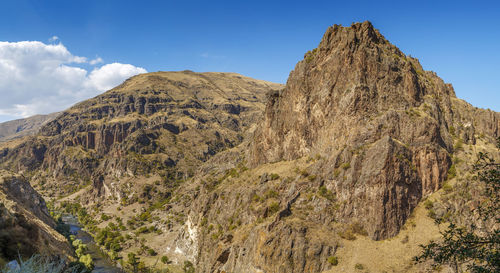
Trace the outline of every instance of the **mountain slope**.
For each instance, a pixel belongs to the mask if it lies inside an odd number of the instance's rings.
[[[97,97],[75,105],[41,128],[39,135],[13,149],[4,149],[3,165],[11,170],[34,173],[36,181],[43,181],[44,189],[51,194],[66,194],[92,182],[97,192],[107,190],[106,194],[121,194],[118,189],[103,187],[103,181],[128,176],[160,174],[165,180],[178,180],[192,176],[196,167],[218,152],[241,143],[244,132],[259,118],[262,111],[265,94],[271,90],[280,89],[281,85],[252,79],[231,73],[198,73],[185,71],[149,73],[133,77],[117,87]]]
[[[65,237],[54,230],[55,224],[49,214],[44,200],[30,185],[23,177],[0,169],[0,264],[19,258],[20,254],[24,259],[36,253],[42,253],[45,255],[57,255],[61,257],[67,258],[72,256],[73,251]]]
[[[59,113],[52,113],[47,115],[36,115],[31,117],[4,122],[0,124],[0,142],[8,141],[25,136],[35,135],[42,126],[48,122],[54,119]]]
[[[437,238],[437,227],[427,230],[418,227],[433,222],[422,212],[413,212],[417,205],[450,181],[451,168],[467,176],[466,166],[474,160],[472,156],[465,156],[461,150],[467,144],[467,153],[486,150],[499,135],[500,113],[478,109],[455,97],[452,86],[443,82],[435,73],[423,70],[417,59],[406,56],[380,34],[368,21],[347,27],[335,26],[328,29],[317,49],[308,52],[291,73],[284,89],[270,94],[262,120],[250,140],[237,148],[213,157],[195,179],[197,183],[182,193],[195,201],[184,209],[190,211],[191,222],[200,223],[195,228],[199,272],[307,272],[336,271],[329,259],[339,254],[345,271],[353,271],[357,260],[371,260],[354,250],[338,251],[354,245],[349,242],[357,237],[368,236],[376,240],[390,239],[405,228],[406,238],[384,250],[384,261],[380,261],[377,269],[393,272],[422,272],[426,265],[412,265],[411,258],[419,249],[404,247],[408,239],[415,245]],[[245,166],[238,153],[246,155],[249,171]],[[371,252],[387,244],[372,244]],[[214,166],[220,166],[218,175],[213,175]],[[454,213],[441,209],[441,215]],[[208,253],[202,249],[214,249]]]

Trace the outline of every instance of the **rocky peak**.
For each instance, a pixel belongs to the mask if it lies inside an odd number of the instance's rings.
[[[498,127],[498,114],[482,123],[466,113],[473,109],[454,111],[461,102],[456,99],[452,86],[443,82],[434,72],[423,70],[417,59],[405,55],[395,46],[391,44],[368,22],[354,24],[350,27],[335,26],[328,28],[318,47],[308,52],[291,73],[284,89],[273,94],[268,101],[261,126],[256,130],[249,154],[249,162],[255,166],[264,163],[318,156],[326,159],[315,169],[327,187],[331,188],[346,204],[340,212],[342,219],[363,219],[369,233],[374,240],[394,236],[422,197],[438,189],[447,176],[453,144],[453,135],[448,131],[451,126],[467,122],[481,126],[481,130],[495,134],[485,123]]]
[[[336,47],[339,40],[337,39],[347,38],[360,44],[372,43],[377,44],[388,44],[388,41],[380,34],[378,30],[374,28],[371,22],[367,21],[361,23],[353,23],[350,28],[343,27],[336,24],[328,28],[325,33],[319,46],[321,48],[331,48]]]

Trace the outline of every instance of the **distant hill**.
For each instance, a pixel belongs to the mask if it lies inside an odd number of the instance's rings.
[[[0,142],[5,142],[14,139],[22,137],[36,134],[41,127],[48,122],[54,119],[60,113],[58,112],[45,115],[37,115],[22,119],[19,119],[0,123]]]

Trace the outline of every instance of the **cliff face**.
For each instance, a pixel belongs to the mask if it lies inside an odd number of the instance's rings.
[[[462,145],[467,145],[468,155],[474,150],[477,139],[481,139],[477,147],[488,147],[499,136],[500,114],[489,110],[478,109],[455,97],[452,86],[443,82],[434,72],[424,71],[418,60],[407,56],[383,37],[368,21],[347,27],[335,26],[328,29],[318,47],[307,53],[291,73],[284,89],[269,93],[263,119],[249,139],[235,149],[216,155],[201,168],[190,187],[183,188],[178,193],[193,201],[183,211],[189,210],[190,223],[198,223],[194,228],[196,236],[186,238],[196,244],[190,255],[197,258],[199,272],[320,272],[337,269],[327,261],[357,237],[364,236],[383,241],[376,247],[393,256],[381,255],[387,261],[394,258],[394,265],[378,268],[390,272],[425,272],[425,267],[410,265],[411,256],[419,254],[417,248],[411,250],[414,254],[403,255],[395,250],[383,249],[383,245],[405,228],[406,239],[392,247],[407,251],[406,241],[416,233],[412,244],[417,245],[436,238],[426,231],[437,227],[420,228],[428,219],[420,215],[416,223],[414,210],[421,200],[440,189],[448,177],[450,167],[464,161],[470,164],[472,155],[464,156]],[[338,257],[348,273],[354,270],[355,257]]]
[[[45,255],[56,255],[66,258],[71,256],[73,251],[67,242],[66,238],[54,230],[55,224],[49,214],[44,200],[30,185],[23,177],[6,171],[0,170],[0,239],[1,243],[0,250],[0,261],[4,262],[17,259],[19,254],[24,257],[28,257],[36,253],[42,253]]]
[[[266,92],[275,89],[281,88],[281,85],[252,79],[230,73],[197,73],[185,71],[183,72],[164,72],[150,73],[133,77],[117,87],[97,97],[78,104],[64,112],[41,128],[39,135],[23,143],[16,148],[4,149],[0,159],[5,167],[17,171],[33,174],[36,181],[43,181],[44,188],[52,194],[63,194],[73,191],[77,188],[92,182],[98,192],[104,191],[102,181],[109,177],[118,178],[126,176],[147,175],[158,173],[169,179],[184,179],[193,175],[196,167],[218,152],[239,144],[243,137],[243,132],[259,118],[264,107],[263,103]]]
[[[447,176],[453,144],[450,128],[468,143],[474,143],[474,134],[480,132],[494,137],[498,136],[499,114],[491,111],[474,109],[456,98],[452,86],[443,82],[434,72],[424,71],[416,58],[408,57],[383,37],[368,21],[348,27],[334,26],[328,29],[318,47],[305,55],[305,59],[297,64],[290,76],[284,89],[271,95],[266,108],[262,125],[256,131],[249,158],[252,165],[318,155],[326,159],[318,171],[324,181],[346,204],[342,209],[342,218],[362,219],[371,237],[375,239],[387,238],[396,234],[420,199],[438,189]]]

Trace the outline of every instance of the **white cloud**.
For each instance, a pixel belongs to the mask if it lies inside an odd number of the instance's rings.
[[[0,116],[11,118],[17,118],[63,110],[77,102],[92,97],[117,85],[126,79],[134,75],[147,72],[145,69],[128,64],[114,63],[96,67],[91,71],[75,65],[86,63],[93,65],[103,62],[100,57],[90,61],[86,57],[72,55],[63,44],[47,44],[37,41],[23,41],[21,42],[0,42]]]
[[[98,57],[94,59],[89,62],[90,65],[95,65],[101,63],[103,63],[104,62],[102,58]]]
[[[145,69],[128,64],[114,63],[110,64],[107,64],[99,68],[94,69],[90,74],[88,78],[93,86],[94,86],[99,90],[108,90],[116,86],[121,83],[125,79],[137,74],[144,73],[148,72]]]

